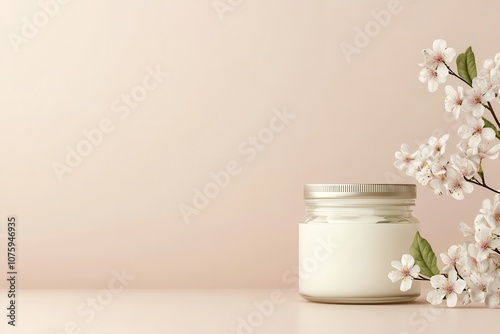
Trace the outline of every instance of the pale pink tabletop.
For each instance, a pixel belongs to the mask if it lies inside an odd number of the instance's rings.
[[[15,329],[6,325],[5,312],[2,312],[1,333],[52,334],[129,334],[220,334],[281,333],[285,334],[358,333],[410,334],[417,333],[470,333],[489,327],[488,332],[497,332],[500,327],[499,316],[500,309],[489,309],[479,305],[449,309],[443,306],[433,307],[424,301],[426,290],[416,302],[402,304],[372,305],[343,305],[311,303],[304,300],[293,290],[186,290],[126,290],[108,299],[98,290],[21,290],[19,294],[18,325]],[[2,306],[6,303],[6,291],[0,291]]]

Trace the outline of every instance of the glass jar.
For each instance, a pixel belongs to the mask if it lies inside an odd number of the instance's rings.
[[[402,255],[408,252],[416,233],[419,229],[419,222],[412,214],[412,208],[415,204],[416,186],[409,184],[307,184],[303,187],[306,206],[306,217],[299,225],[299,291],[302,297],[310,301],[333,303],[385,303],[415,300],[420,294],[420,282],[414,281],[410,290],[401,292],[399,283],[392,283],[387,274],[392,270],[391,261],[400,260]]]

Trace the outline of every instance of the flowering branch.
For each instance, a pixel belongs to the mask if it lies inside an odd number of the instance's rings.
[[[489,190],[495,194],[493,201],[487,199],[483,201],[483,206],[472,227],[460,222],[459,227],[465,237],[473,236],[474,241],[452,246],[440,256],[445,268],[439,269],[436,263],[437,258],[428,242],[417,233],[410,249],[410,254],[403,254],[401,261],[392,261],[393,270],[388,275],[393,282],[401,280],[400,291],[407,291],[411,288],[413,280],[428,281],[434,289],[427,294],[427,301],[436,306],[446,300],[447,306],[452,307],[457,305],[458,297],[462,296],[462,303],[483,302],[489,307],[494,308],[500,306],[500,191],[487,185],[482,163],[484,159],[497,159],[500,153],[500,144],[489,146],[495,138],[500,139],[500,122],[492,106],[491,101],[500,99],[500,52],[491,60],[486,60],[481,70],[477,71],[474,53],[470,47],[456,58],[457,72],[453,71],[449,65],[456,54],[455,50],[448,47],[445,41],[439,39],[433,42],[433,48],[423,50],[424,60],[419,76],[420,82],[427,83],[429,92],[435,92],[441,84],[446,82],[447,76],[451,75],[467,85],[465,89],[459,85],[456,89],[449,85],[445,86],[445,110],[452,113],[457,120],[461,117],[466,122],[458,128],[457,134],[461,140],[457,146],[458,151],[448,158],[444,156],[449,133],[439,138],[431,137],[415,151],[411,152],[406,144],[401,145],[401,149],[395,155],[397,160],[393,165],[440,195],[446,193],[459,200],[463,199],[465,194],[471,193],[475,185]],[[490,111],[494,124],[483,116],[486,109]]]
[[[470,87],[473,87],[472,84],[471,84],[464,79],[453,71],[447,63],[443,61],[443,63],[446,67],[448,69],[448,73],[453,76],[457,78],[466,84]],[[488,109],[491,113],[498,127],[500,128],[500,122],[495,113],[491,104],[491,102],[487,102],[487,104],[485,105],[483,104],[484,107]]]
[[[443,62],[443,64],[447,67],[448,71],[449,74],[459,79],[469,86],[470,87],[472,87],[472,85],[461,77],[454,72],[449,66],[446,62]]]
[[[491,104],[491,102],[488,102],[487,106],[486,107],[491,113],[498,127],[500,128],[500,122],[495,113]]]
[[[483,176],[482,183],[478,182],[477,180],[473,179],[464,178],[466,181],[480,186],[489,190],[497,194],[500,194],[500,191],[498,191],[492,188],[485,184],[484,177]]]

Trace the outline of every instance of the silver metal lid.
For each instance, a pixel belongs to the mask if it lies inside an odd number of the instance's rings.
[[[304,199],[330,199],[353,198],[387,198],[410,199],[416,199],[416,186],[413,184],[304,184]]]

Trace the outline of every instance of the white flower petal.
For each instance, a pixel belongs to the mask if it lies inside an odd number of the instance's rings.
[[[412,284],[413,281],[411,277],[407,276],[402,280],[400,287],[400,290],[404,292],[404,291],[408,291],[411,288]]]
[[[477,92],[484,93],[486,90],[487,84],[484,78],[475,77],[472,82],[472,86],[475,91]]]
[[[407,164],[399,160],[394,162],[394,166],[399,170],[402,170],[406,168],[407,166]]]
[[[449,64],[450,63],[451,63],[456,54],[456,51],[452,48],[447,48],[444,52],[444,61]]]
[[[490,128],[483,128],[482,131],[482,135],[486,140],[490,141],[494,139],[496,135],[494,130]]]
[[[500,299],[498,294],[496,293],[487,294],[485,300],[485,304],[490,308],[494,308],[498,307],[500,303]]]
[[[449,70],[448,69],[445,65],[441,63],[437,68],[436,71],[438,78],[438,82],[443,83],[445,82],[445,80],[439,81],[439,78],[444,79],[449,74]]]
[[[429,92],[433,92],[437,91],[437,90],[439,86],[438,82],[436,80],[432,79],[431,78],[428,82],[428,88]]]
[[[396,270],[389,272],[388,277],[393,283],[401,279],[402,277],[401,273],[398,271],[394,271]]]
[[[391,264],[391,266],[400,271],[402,271],[404,268],[401,262],[399,261],[392,261]]]
[[[471,183],[465,182],[463,183],[462,184],[462,188],[465,193],[469,193],[469,194],[473,192],[474,187]]]
[[[425,68],[424,68],[419,72],[419,76],[418,78],[420,82],[425,83],[430,77],[429,73],[429,69]]]
[[[472,111],[473,115],[476,117],[481,117],[483,115],[484,111],[484,106],[481,104],[477,104]]]
[[[458,130],[458,132],[457,132],[460,138],[465,139],[466,139],[472,136],[474,130],[473,129],[473,128],[467,125],[461,125]]]
[[[447,43],[442,39],[436,39],[433,43],[433,50],[434,52],[443,51],[446,49]]]
[[[450,258],[447,253],[442,252],[441,254],[440,252],[440,255],[441,259],[444,264],[449,264],[450,262]]]
[[[485,292],[481,291],[478,289],[472,289],[470,295],[470,297],[471,301],[476,302],[483,302],[485,298]]]
[[[494,146],[487,151],[483,153],[486,157],[492,159],[496,159],[498,156],[499,151],[500,153],[500,144],[498,144]]]
[[[466,282],[464,280],[460,279],[458,279],[455,283],[453,287],[455,293],[460,294],[462,293],[466,286]]]
[[[451,282],[455,282],[457,279],[457,272],[454,270],[453,270],[449,272],[448,277],[448,281]]]
[[[463,192],[459,189],[457,189],[452,192],[452,197],[457,200],[463,200],[464,196]]]
[[[447,304],[448,307],[454,307],[456,306],[458,297],[456,293],[451,293],[446,296]]]
[[[467,305],[471,303],[471,299],[469,293],[465,293],[463,299],[463,305]]]
[[[420,268],[418,265],[414,265],[410,270],[409,274],[411,274],[409,275],[415,278],[418,277],[419,274],[421,269]]]
[[[441,275],[434,275],[436,276],[432,276],[430,280],[432,287],[437,288],[442,288],[447,282],[447,280],[445,276]]]
[[[483,95],[482,100],[484,102],[490,102],[495,98],[495,94],[491,91],[488,91]]]
[[[497,277],[488,287],[488,292],[493,293],[500,293],[500,279]]]
[[[433,305],[437,305],[441,304],[442,301],[445,296],[445,293],[435,290],[431,290],[428,294],[426,300]]]
[[[462,232],[464,236],[465,237],[474,235],[474,232],[472,228],[465,223],[463,222],[462,221],[459,225],[459,228]]]
[[[448,96],[452,96],[454,97],[457,93],[455,89],[450,85],[446,85],[445,88],[445,92]]]
[[[480,144],[481,140],[481,137],[478,135],[473,135],[469,138],[469,142],[468,143],[470,147],[476,147]]]
[[[415,263],[415,261],[413,257],[411,255],[407,254],[403,254],[402,257],[401,264],[402,262],[403,267],[408,268],[412,267]]]

